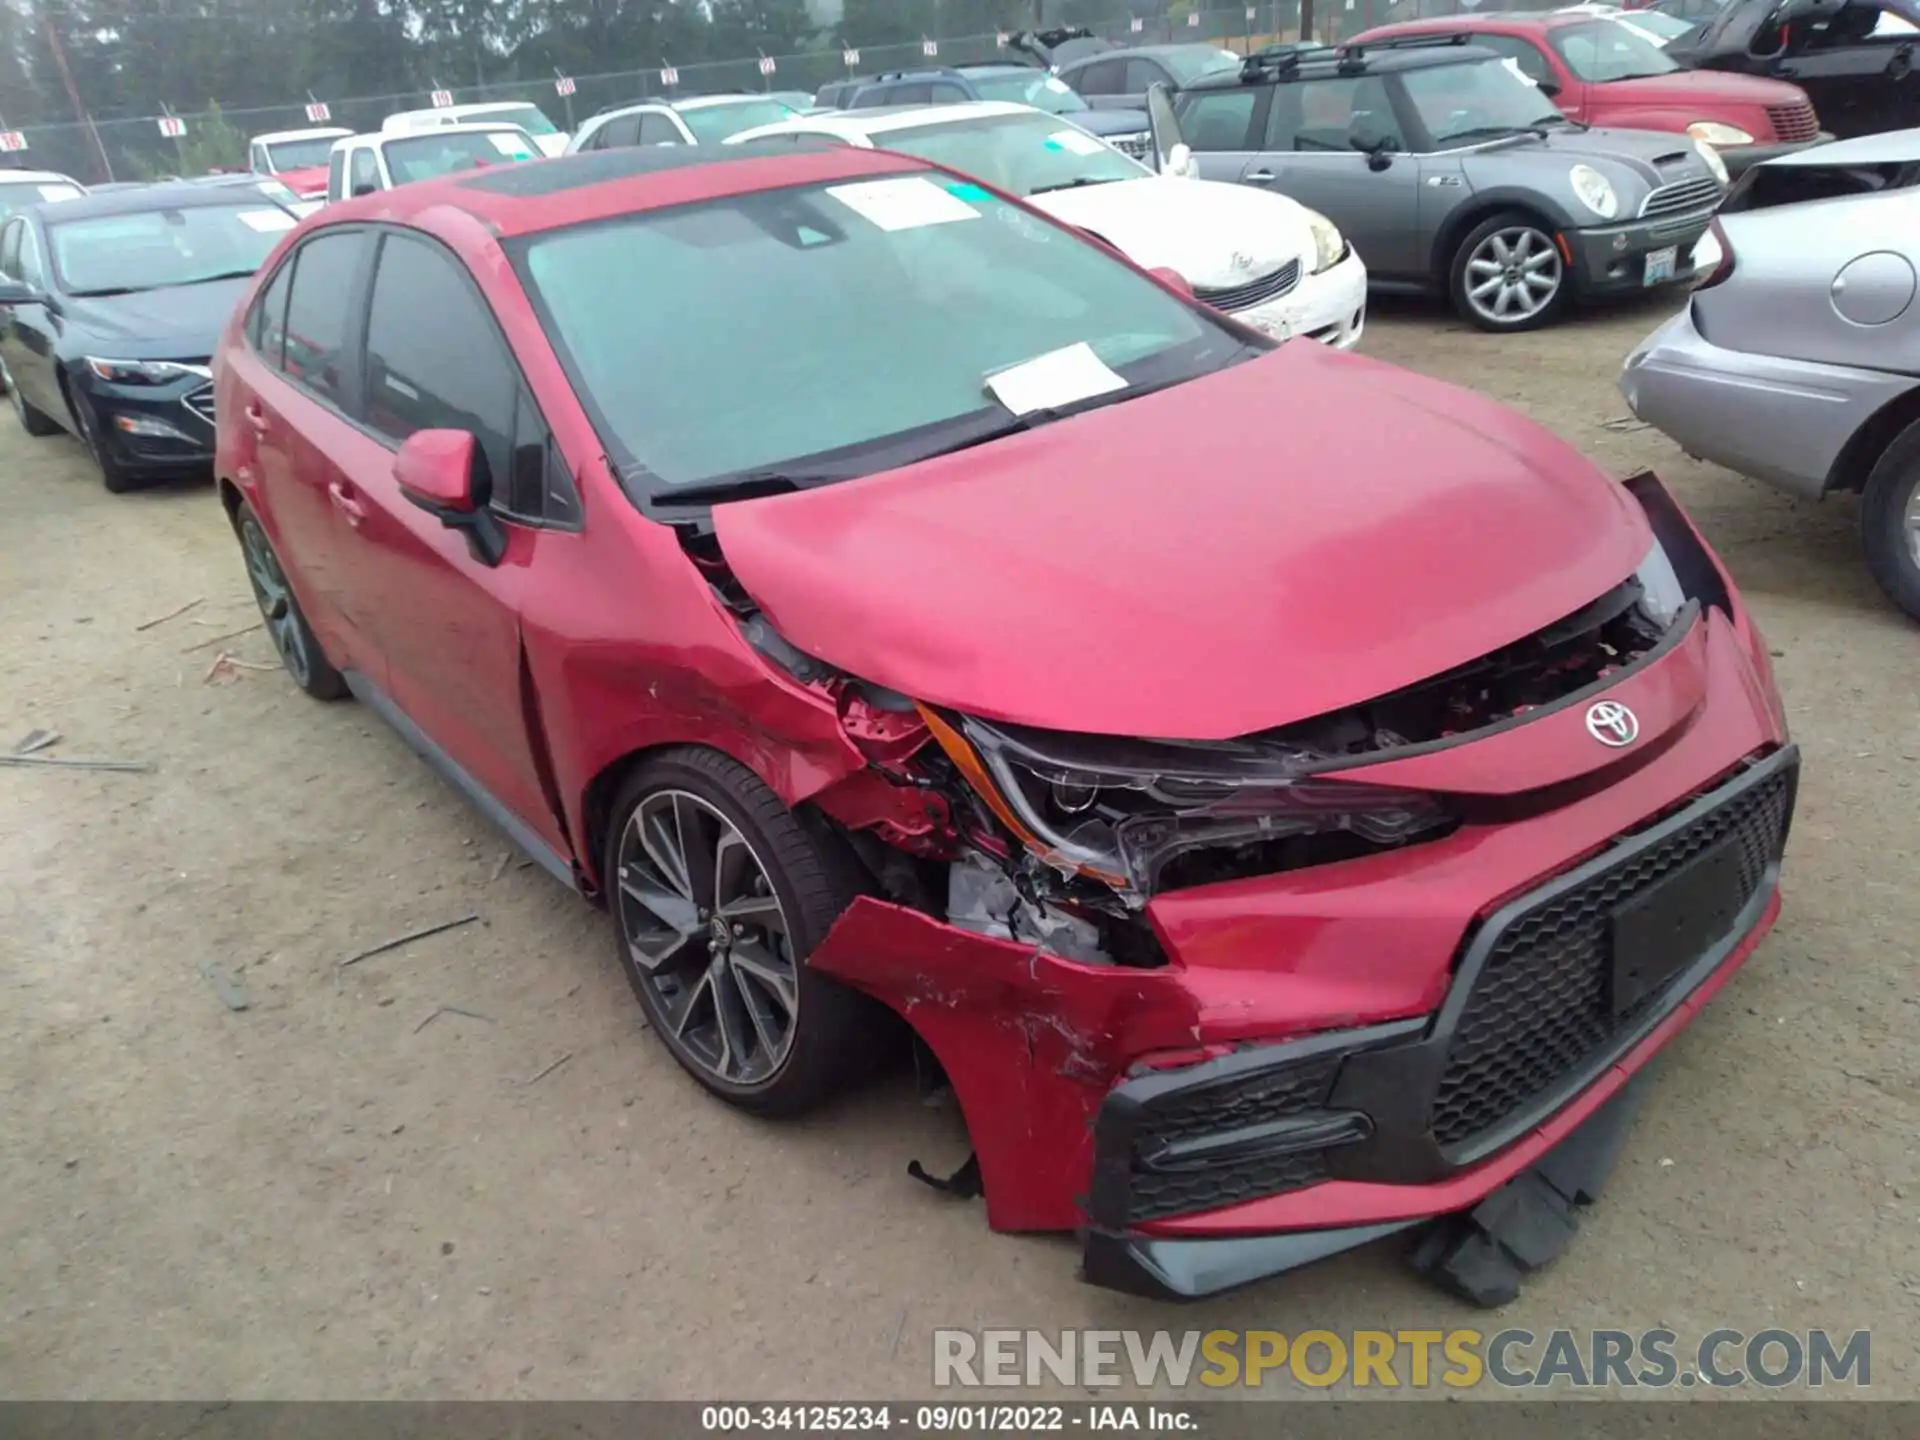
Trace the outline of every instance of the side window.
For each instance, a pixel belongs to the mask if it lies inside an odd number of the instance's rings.
[[[329,197],[344,198],[346,194],[345,181],[346,153],[340,149],[335,149],[330,152],[328,166],[329,173],[328,184]]]
[[[351,194],[356,195],[373,192],[381,188],[378,170],[373,150],[365,147],[353,150],[351,158]]]
[[[1125,62],[1121,60],[1108,60],[1087,65],[1067,77],[1073,88],[1083,95],[1111,95],[1124,93]]]
[[[639,143],[642,117],[635,114],[615,116],[606,122],[594,136],[596,149],[609,149],[630,147]]]
[[[248,340],[266,363],[277,369],[281,368],[283,359],[287,302],[294,270],[294,261],[290,258],[280,268],[269,285],[256,301],[247,324]]]
[[[1385,138],[1393,149],[1402,148],[1395,116],[1384,82],[1375,76],[1320,79],[1275,87],[1267,127],[1267,150],[1310,152],[1346,152],[1354,149],[1353,137],[1364,132]]]
[[[963,87],[949,82],[935,83],[930,88],[930,99],[936,103],[956,103],[967,102],[973,98]]]
[[[352,362],[345,352],[354,290],[372,233],[360,230],[337,230],[319,234],[301,245],[295,257],[293,281],[286,305],[282,367],[285,373],[325,400],[343,408],[348,402],[347,381]],[[273,336],[263,331],[263,346],[271,345]]]
[[[41,255],[38,237],[31,225],[23,223],[21,228],[15,278],[21,282],[38,290],[46,290],[46,275]]]
[[[397,442],[422,429],[449,428],[474,433],[484,460],[494,505],[510,510],[522,472],[513,453],[521,383],[499,332],[458,263],[428,242],[390,234],[384,240],[374,281],[368,322],[365,419],[369,426]]]
[[[684,138],[679,128],[670,117],[657,113],[648,113],[640,116],[636,143],[643,145],[674,145],[684,143]]]
[[[4,230],[0,230],[0,273],[10,278],[18,279],[18,266],[21,237],[25,227],[25,220],[15,219],[6,224]]]
[[[1475,46],[1489,50],[1514,62],[1524,77],[1535,83],[1557,83],[1550,62],[1531,41],[1515,36],[1479,33],[1471,38]]]
[[[255,172],[263,174],[270,173],[270,167],[269,158],[266,146],[256,142],[250,148],[249,168]]]
[[[1255,88],[1243,86],[1230,89],[1193,92],[1179,112],[1181,132],[1195,151],[1221,152],[1243,151],[1255,148],[1249,134],[1259,92]]]
[[[1144,60],[1130,60],[1126,66],[1123,94],[1143,94],[1155,83],[1171,83],[1170,78],[1158,64]]]

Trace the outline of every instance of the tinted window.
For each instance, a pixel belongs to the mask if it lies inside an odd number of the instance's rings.
[[[370,192],[381,188],[378,169],[372,149],[362,148],[353,151],[351,165],[353,194]]]
[[[1114,60],[1099,62],[1085,66],[1067,77],[1074,88],[1084,95],[1102,95],[1123,93],[1123,81],[1125,74],[1125,61]]]
[[[1154,83],[1166,83],[1169,79],[1168,73],[1153,61],[1133,60],[1128,63],[1125,73],[1124,93],[1144,94]]]
[[[395,185],[496,165],[540,158],[540,153],[527,137],[511,130],[490,131],[440,131],[389,141],[383,146],[387,169]]]
[[[345,168],[346,164],[345,151],[335,150],[330,155],[328,164],[329,170],[328,189],[329,195],[338,198],[345,196]]]
[[[272,281],[256,302],[248,323],[248,338],[266,362],[276,368],[280,368],[283,356],[287,300],[294,268],[290,260],[281,266]]]
[[[950,83],[939,83],[931,86],[931,99],[937,103],[960,103],[968,101],[973,98],[967,90],[956,84]]]
[[[338,136],[322,136],[295,140],[277,142],[270,146],[257,146],[263,163],[256,163],[253,168],[258,171],[275,173],[288,170],[315,167],[329,162],[330,152]]]
[[[1602,83],[1674,73],[1681,68],[1653,40],[1623,24],[1602,18],[1588,23],[1554,28],[1548,32],[1550,42],[1576,77],[1589,83]]]
[[[605,123],[593,138],[593,149],[609,149],[633,146],[639,143],[642,124],[642,116],[631,114],[616,117]]]
[[[1165,61],[1178,85],[1190,84],[1204,76],[1239,69],[1243,58],[1230,51],[1215,47],[1183,47],[1168,54]]]
[[[1191,93],[1179,110],[1181,132],[1192,147],[1199,151],[1239,151],[1251,149],[1249,131],[1259,91],[1249,87]]]
[[[0,231],[0,274],[18,279],[18,262],[21,236],[25,226],[25,221],[13,221]]]
[[[17,260],[18,272],[15,278],[28,285],[40,290],[46,289],[47,278],[38,235],[31,225],[22,225]]]
[[[644,145],[671,145],[684,143],[684,137],[678,127],[670,117],[656,113],[649,113],[640,118],[636,143]]]
[[[1535,44],[1528,40],[1515,36],[1475,33],[1472,44],[1513,60],[1526,78],[1535,82],[1551,81],[1555,78],[1550,64]]]
[[[370,426],[398,442],[421,429],[447,428],[475,434],[499,503],[508,504],[515,470],[510,454],[520,383],[500,335],[470,282],[451,257],[428,242],[390,235],[383,241],[368,320],[365,419]]]
[[[350,366],[345,350],[354,285],[371,239],[369,231],[335,231],[309,239],[298,249],[286,315],[283,367],[287,374],[320,396],[340,406],[346,403],[346,381]],[[263,348],[271,348],[272,336],[263,330]]]
[[[1386,84],[1376,76],[1319,80],[1273,87],[1265,149],[1283,151],[1352,151],[1352,137],[1364,133],[1390,137],[1390,148],[1402,148]]]
[[[720,143],[730,136],[746,129],[793,119],[797,113],[780,101],[770,100],[745,100],[725,104],[693,107],[679,111],[681,119],[699,143],[710,144]]]

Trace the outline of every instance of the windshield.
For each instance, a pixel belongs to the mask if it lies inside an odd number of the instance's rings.
[[[388,167],[396,184],[429,179],[459,171],[538,158],[539,152],[524,135],[508,131],[450,133],[442,131],[388,141],[383,148]]]
[[[1069,85],[1054,76],[1035,71],[975,75],[970,78],[983,99],[1025,104],[1052,114],[1080,113],[1092,108]]]
[[[1491,60],[1407,70],[1400,75],[1405,92],[1436,149],[1522,132],[1544,124],[1560,125],[1564,118],[1550,100],[1504,60]]]
[[[1696,27],[1697,22],[1681,19],[1658,11],[1642,10],[1633,13],[1630,18],[1624,18],[1616,22],[1647,35],[1650,40],[1663,47],[1670,41],[1690,32]]]
[[[557,128],[539,107],[529,103],[503,105],[465,111],[461,116],[461,123],[502,123],[515,125],[535,136],[559,133]]]
[[[509,244],[551,340],[623,472],[640,489],[669,500],[674,489],[769,468],[818,469],[831,458],[834,479],[903,464],[952,448],[1014,418],[985,388],[989,374],[1080,344],[1135,385],[1172,383],[1217,368],[1244,353],[1245,343],[1101,249],[963,180],[916,173],[751,193],[542,234]]]
[[[1010,115],[973,121],[882,132],[872,137],[881,148],[909,153],[977,177],[1002,190],[1022,197],[1078,186],[1139,179],[1154,173],[1086,132],[1040,116]]]
[[[794,118],[799,112],[779,101],[771,99],[750,99],[728,104],[684,108],[676,107],[677,112],[694,135],[697,142],[711,144],[724,142],[728,137],[748,128],[777,123]]]
[[[21,207],[34,204],[77,198],[84,194],[76,185],[64,182],[0,182],[0,220],[5,218]]]
[[[1158,57],[1172,74],[1179,85],[1186,86],[1205,76],[1226,71],[1239,69],[1243,62],[1241,57],[1227,50],[1213,47],[1187,47],[1164,52]]]
[[[266,148],[270,165],[275,172],[307,168],[323,167],[327,165],[332,147],[341,136],[330,136],[270,143]]]
[[[1590,83],[1605,83],[1674,73],[1681,68],[1656,42],[1628,26],[1606,18],[1547,30],[1549,41],[1578,79]]]
[[[64,290],[75,296],[122,293],[253,274],[295,219],[286,210],[255,203],[156,210],[85,218],[47,225],[53,268]]]

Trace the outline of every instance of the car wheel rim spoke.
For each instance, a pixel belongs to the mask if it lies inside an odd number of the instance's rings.
[[[1533,318],[1555,299],[1560,288],[1563,272],[1560,256],[1549,238],[1532,229],[1513,229],[1491,235],[1469,256],[1465,270],[1467,302],[1483,317],[1506,324]]]
[[[757,1085],[775,1075],[791,1050],[799,1006],[798,976],[784,910],[767,872],[746,836],[711,804],[687,791],[665,790],[646,796],[633,812],[617,853],[616,918],[637,975],[656,1005],[663,1033],[682,1058],[713,1077],[734,1085]]]
[[[1910,560],[1916,568],[1920,568],[1920,486],[1916,486],[1909,496],[1904,513],[1904,524]]]

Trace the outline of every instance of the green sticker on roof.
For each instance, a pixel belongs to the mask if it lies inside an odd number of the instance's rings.
[[[945,186],[948,192],[959,199],[974,202],[991,200],[991,193],[980,185],[970,182],[952,182]]]

